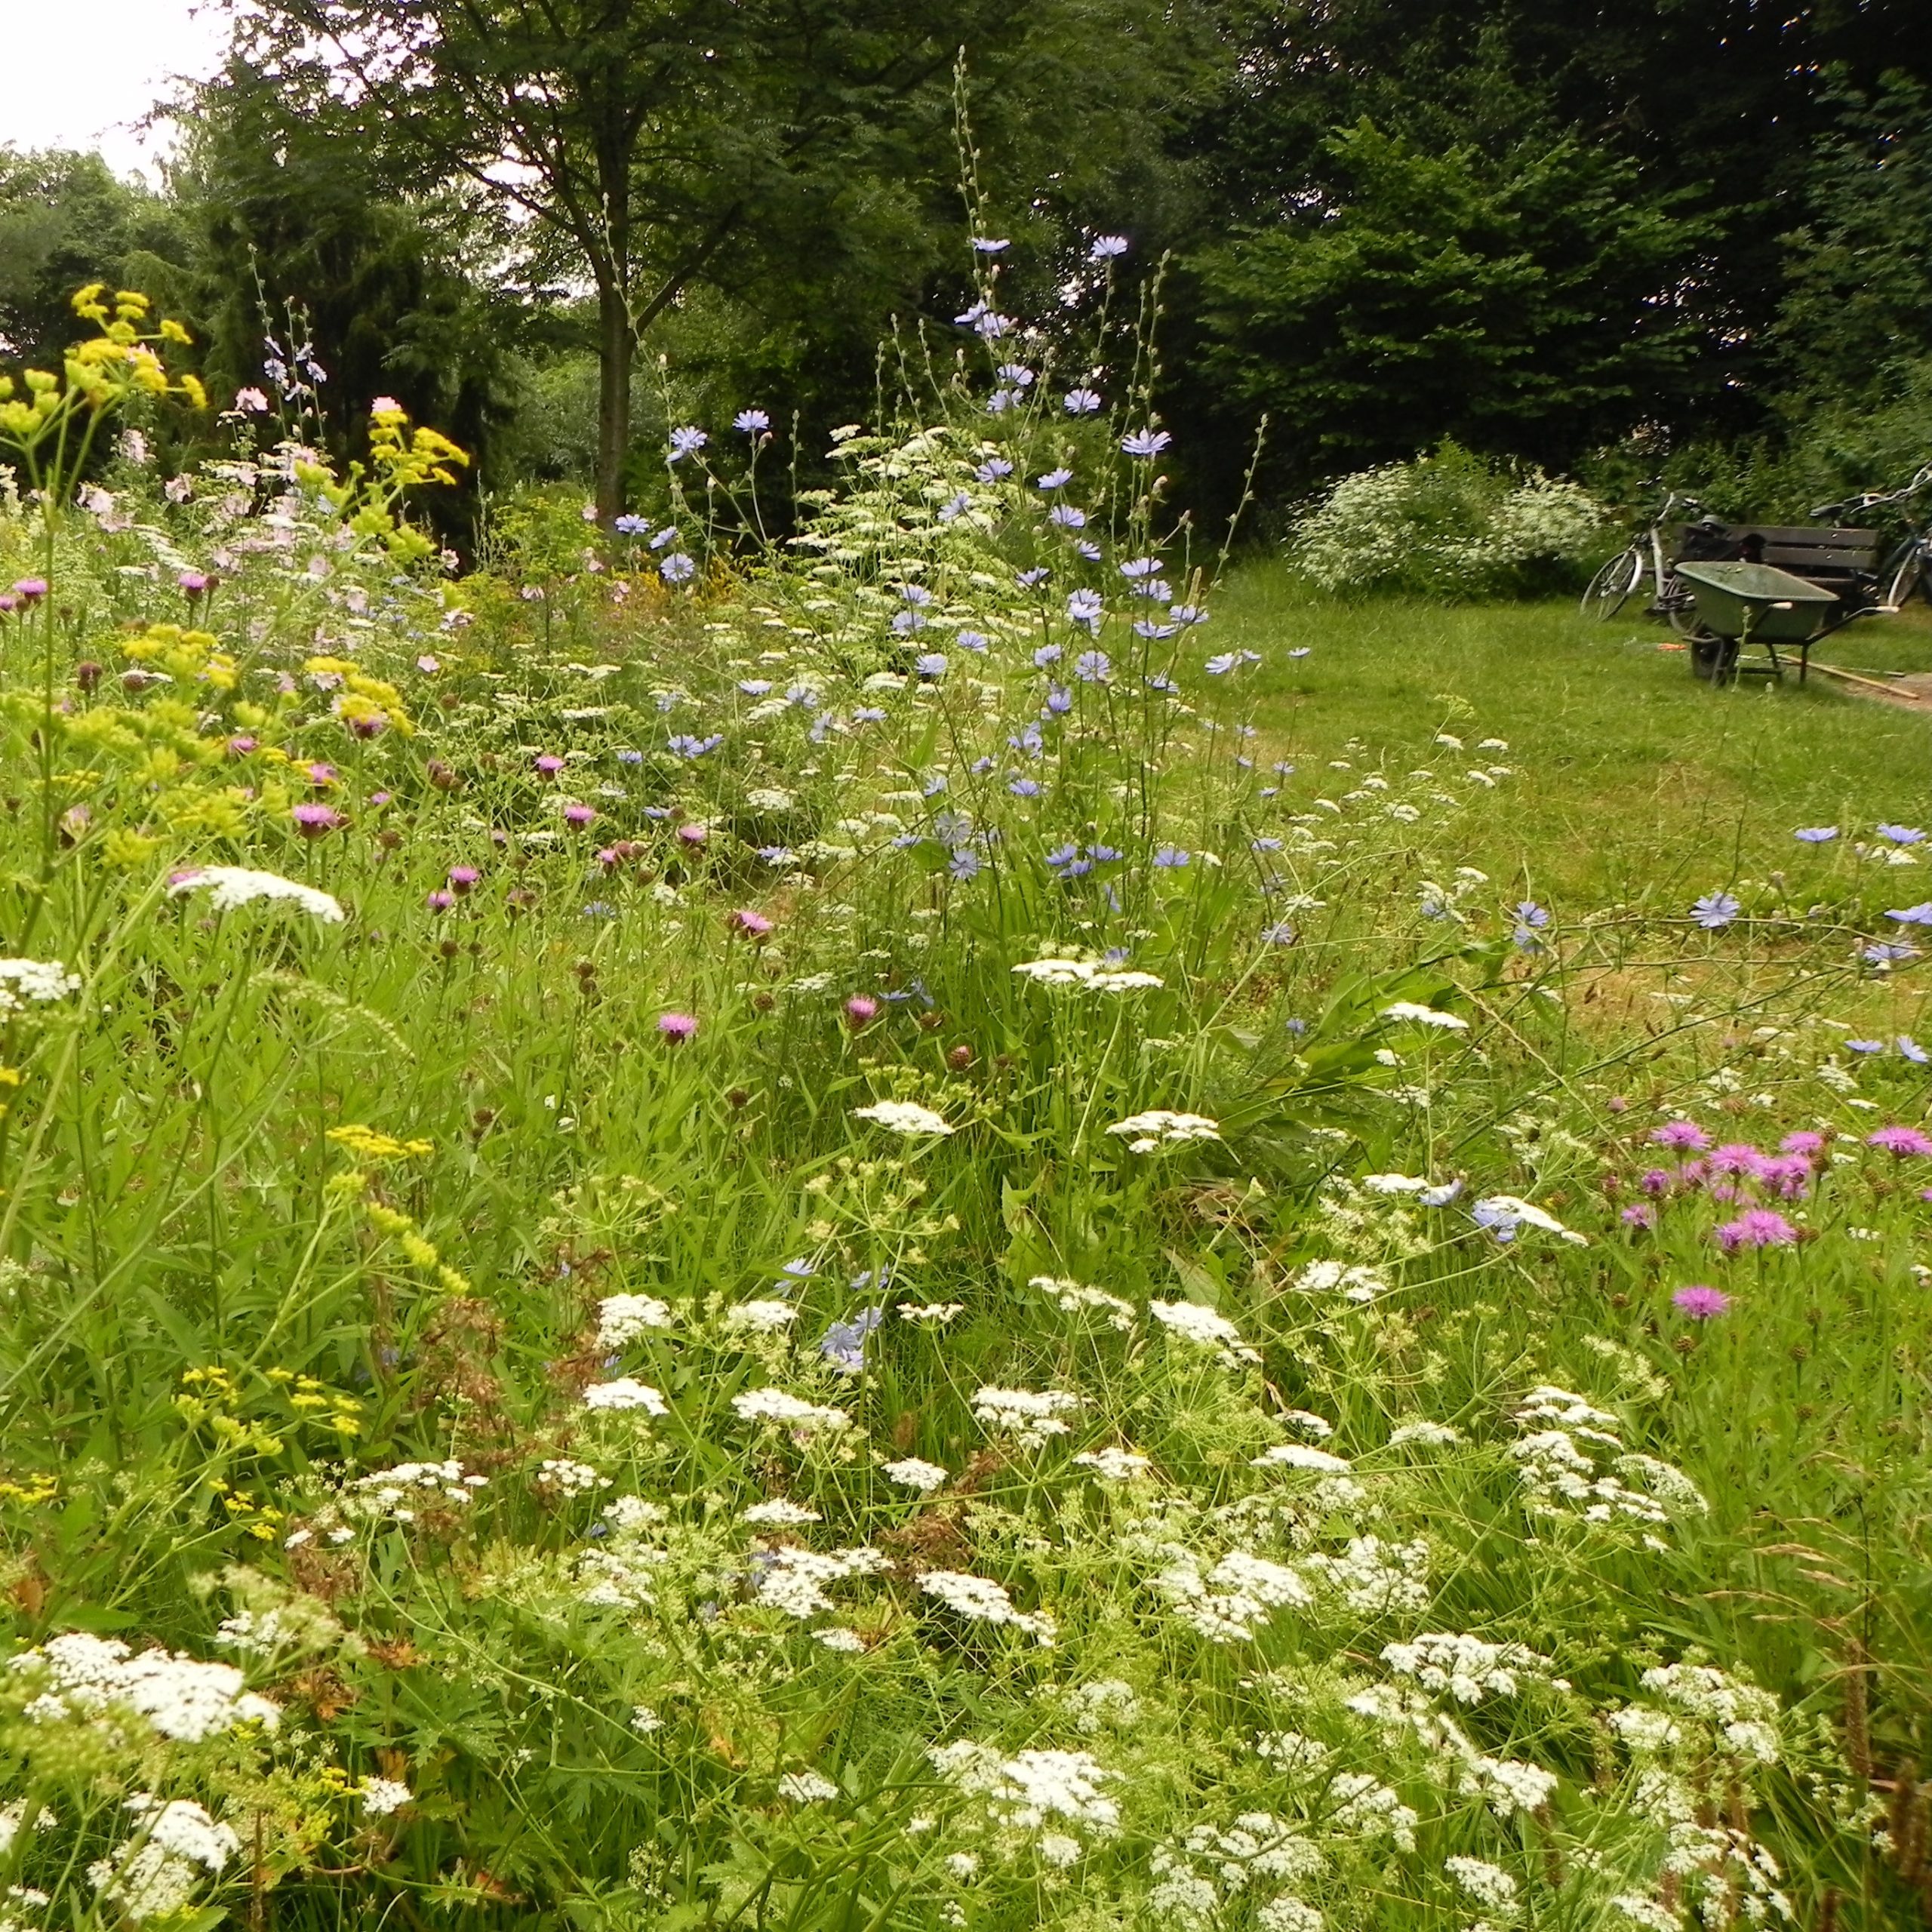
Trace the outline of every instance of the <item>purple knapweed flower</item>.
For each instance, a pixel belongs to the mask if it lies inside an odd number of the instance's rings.
[[[1651,1131],[1649,1138],[1654,1143],[1676,1150],[1702,1150],[1711,1145],[1708,1135],[1693,1121],[1680,1118],[1667,1122]]]
[[[1658,1197],[1667,1192],[1672,1183],[1672,1177],[1668,1171],[1659,1168],[1646,1170],[1639,1178],[1638,1184],[1641,1191],[1647,1195]]]
[[[857,995],[849,998],[844,1004],[843,1011],[848,1026],[855,1032],[861,1029],[875,1019],[879,1010],[879,1003],[875,999],[865,995]]]
[[[1655,1228],[1657,1217],[1655,1207],[1647,1201],[1627,1206],[1620,1211],[1620,1220],[1626,1226],[1647,1230]]]
[[[732,912],[727,921],[728,927],[734,934],[755,940],[762,940],[774,931],[774,921],[754,910],[740,908]]]
[[[681,1044],[693,1038],[698,1030],[699,1023],[695,1016],[671,1011],[661,1015],[657,1024],[658,1033],[670,1044]]]
[[[1919,1129],[1907,1125],[1889,1125],[1877,1130],[1866,1137],[1866,1144],[1888,1152],[1898,1158],[1932,1155],[1932,1139]]]
[[[592,807],[580,803],[571,803],[565,808],[562,815],[567,823],[576,828],[587,826],[595,820],[598,815]]]
[[[346,822],[340,813],[329,805],[315,802],[303,802],[293,806],[291,814],[297,829],[303,838],[315,838],[340,827]]]
[[[1708,1321],[1724,1315],[1730,1306],[1730,1297],[1714,1287],[1694,1284],[1677,1289],[1672,1296],[1672,1306],[1692,1320]]]
[[[1773,1210],[1761,1208],[1749,1209],[1732,1222],[1721,1224],[1715,1230],[1715,1237],[1725,1254],[1734,1254],[1746,1247],[1757,1249],[1795,1244],[1799,1231],[1781,1214]]]

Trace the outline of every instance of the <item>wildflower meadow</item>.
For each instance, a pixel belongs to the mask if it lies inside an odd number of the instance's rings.
[[[212,395],[175,369],[179,330],[136,293],[84,289],[65,366],[8,378],[0,525],[0,1023],[1,1924],[8,1930],[486,1927],[931,1932],[1652,1932],[1751,1926],[1879,1932],[1932,1910],[1927,1063],[1915,969],[1931,914],[1922,758],[1864,773],[1873,808],[1650,853],[1616,890],[1537,891],[1487,857],[1506,821],[1534,847],[1554,756],[1457,697],[1416,751],[1337,730],[1318,608],[1258,606],[1229,545],[1170,509],[1147,306],[1114,300],[1121,239],[1099,235],[1063,315],[1009,315],[993,235],[950,338],[903,341],[878,420],[836,432],[835,482],[772,513],[788,460],[777,399],[671,429],[650,503],[605,525],[558,500],[508,506],[474,559],[441,554],[424,512],[466,454],[382,398],[361,466],[332,466],[307,434],[299,358],[269,390]],[[192,414],[221,450],[172,470],[167,426]]]

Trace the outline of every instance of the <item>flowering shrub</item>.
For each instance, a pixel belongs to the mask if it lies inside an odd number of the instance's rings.
[[[1560,586],[1594,554],[1607,512],[1579,486],[1534,469],[1520,471],[1487,461],[1451,443],[1431,455],[1343,478],[1301,520],[1289,544],[1289,555],[1297,571],[1320,589],[1336,594],[1398,590],[1451,600],[1522,594]]]
[[[140,464],[7,509],[0,718],[20,804],[2,824],[0,1141],[0,1537],[20,1627],[0,1679],[0,1881],[23,1927],[377,1923],[1082,1927],[1158,1921],[1274,1932],[1781,1923],[1837,1892],[1891,1904],[1919,1876],[1908,1698],[1909,1601],[1850,1645],[1836,1586],[1805,1654],[1740,1604],[1852,1567],[1832,1511],[1909,1551],[1912,1493],[1830,1488],[1768,1549],[1755,1506],[1795,1469],[1848,1484],[1787,1398],[1822,1380],[1872,1429],[1905,1417],[1909,1347],[1864,1316],[1872,1260],[1906,1283],[1923,1134],[1917,1048],[1795,1024],[1715,1065],[1658,1047],[1636,1117],[1565,1002],[1610,943],[1458,862],[1509,747],[1442,734],[1428,767],[1386,774],[1366,753],[1297,771],[1264,708],[1265,655],[1214,633],[1212,568],[1159,521],[1164,446],[1120,343],[1032,333],[1001,313],[994,236],[962,328],[991,365],[941,389],[935,420],[841,438],[853,473],[782,546],[750,538],[755,448],[685,426],[666,449],[666,499],[533,581],[461,578],[406,537],[405,497],[329,478],[239,410],[229,457],[158,486]],[[1912,949],[1888,931],[1890,836],[1816,845],[1820,878],[1738,883],[1727,912],[1648,933],[1674,970],[1748,918],[1833,991],[1883,994]],[[1746,1111],[1816,1124],[1718,1138],[1706,1123]],[[415,488],[438,445],[389,424]]]

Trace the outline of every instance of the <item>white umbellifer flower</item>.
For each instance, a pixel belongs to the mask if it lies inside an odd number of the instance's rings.
[[[1314,1595],[1303,1577],[1295,1570],[1241,1551],[1230,1552],[1204,1577],[1198,1559],[1176,1547],[1169,1567],[1152,1579],[1155,1589],[1172,1604],[1180,1618],[1201,1635],[1219,1644],[1252,1639],[1279,1607],[1303,1607],[1312,1602]]]
[[[1284,1895],[1259,1908],[1255,1919],[1260,1932],[1324,1932],[1325,1921],[1320,1910],[1291,1895]]]
[[[904,1101],[886,1100],[854,1110],[855,1118],[872,1121],[891,1132],[907,1137],[950,1135],[955,1130],[940,1115],[918,1103]]]
[[[1068,1690],[1064,1700],[1074,1716],[1076,1726],[1083,1734],[1092,1735],[1105,1728],[1126,1730],[1140,1722],[1143,1709],[1131,1687],[1121,1679],[1107,1678],[1094,1680]]]
[[[1327,1451],[1306,1444],[1287,1444],[1273,1445],[1260,1455],[1251,1459],[1251,1467],[1286,1467],[1330,1474],[1347,1473],[1353,1466],[1348,1460]]]
[[[171,897],[205,889],[210,893],[210,904],[216,912],[226,912],[256,901],[294,906],[323,923],[342,923],[347,915],[340,902],[327,892],[266,871],[238,867],[219,866],[197,867],[173,875],[167,888]]]
[[[1463,1018],[1423,1004],[1409,1001],[1398,1001],[1382,1010],[1381,1018],[1398,1023],[1413,1023],[1442,1030],[1460,1032],[1469,1030],[1469,1022]]]
[[[798,1527],[822,1521],[820,1512],[784,1499],[775,1499],[749,1507],[743,1513],[740,1520],[746,1524],[778,1527]]]
[[[1378,1173],[1361,1177],[1358,1184],[1368,1192],[1386,1195],[1414,1195],[1424,1192],[1430,1185],[1426,1178],[1397,1173]]]
[[[813,1640],[829,1650],[843,1654],[862,1654],[866,1648],[863,1638],[855,1631],[840,1626],[831,1626],[814,1630],[809,1633]]]
[[[798,1310],[790,1304],[777,1300],[755,1300],[732,1306],[724,1311],[721,1319],[727,1328],[749,1328],[761,1333],[774,1333],[783,1330],[796,1318]]]
[[[781,788],[767,786],[751,788],[746,794],[746,803],[755,811],[780,814],[791,811],[795,802],[793,795]]]
[[[586,1408],[600,1412],[641,1412],[657,1418],[669,1414],[668,1406],[658,1390],[627,1376],[588,1386],[583,1392],[583,1401]]]
[[[1069,1869],[1081,1858],[1084,1848],[1078,1841],[1061,1833],[1044,1833],[1036,1841],[1036,1847],[1041,1858],[1049,1865],[1060,1869]]]
[[[1551,1660],[1522,1645],[1512,1643],[1495,1644],[1466,1634],[1427,1633],[1405,1643],[1391,1643],[1383,1648],[1382,1658],[1397,1675],[1412,1678],[1426,1690],[1435,1695],[1448,1694],[1458,1703],[1472,1706],[1491,1695],[1515,1696],[1521,1678],[1547,1679]]]
[[[1420,1419],[1398,1424],[1391,1432],[1387,1441],[1390,1447],[1411,1444],[1429,1447],[1451,1446],[1461,1441],[1460,1433],[1452,1426],[1426,1419]]]
[[[543,1460],[540,1466],[536,1480],[537,1485],[568,1497],[583,1494],[611,1486],[611,1479],[601,1476],[593,1466],[565,1457]]]
[[[949,1472],[943,1467],[916,1458],[907,1458],[882,1465],[880,1472],[894,1483],[928,1494],[944,1485],[949,1479]]]
[[[62,963],[17,958],[0,958],[0,1014],[21,1012],[27,1003],[50,1004],[78,990],[82,983],[79,976],[68,971]]]
[[[1069,1433],[1069,1425],[1063,1418],[1081,1407],[1081,1398],[1071,1392],[1054,1390],[1039,1392],[983,1386],[974,1395],[971,1404],[975,1417],[984,1426],[1012,1435],[1020,1447],[1038,1449],[1051,1437]]]
[[[1148,1312],[1171,1332],[1195,1346],[1212,1352],[1225,1364],[1230,1366],[1258,1364],[1262,1359],[1258,1352],[1243,1342],[1236,1325],[1212,1310],[1192,1303],[1150,1301]]]
[[[1515,1909],[1518,1891],[1518,1883],[1512,1875],[1493,1864],[1469,1857],[1452,1856],[1444,1860],[1444,1871],[1463,1891],[1484,1908],[1510,1913]]]
[[[181,1911],[189,1903],[204,1875],[218,1875],[240,1847],[232,1828],[215,1821],[199,1804],[184,1800],[162,1801],[143,1792],[127,1801],[126,1808],[136,1819],[137,1835],[88,1867],[88,1877],[103,1897],[124,1916],[136,1922]]]
[[[1718,1743],[1736,1755],[1767,1764],[1777,1762],[1780,1750],[1777,1727],[1782,1711],[1776,1696],[1706,1664],[1681,1663],[1647,1669],[1639,1681],[1669,1710],[1707,1724],[1715,1734]],[[1636,1748],[1637,1727],[1630,1721],[1646,1714],[1640,1706],[1613,1715],[1611,1721]]]
[[[110,1706],[131,1708],[164,1735],[182,1742],[198,1742],[246,1722],[259,1721],[272,1729],[279,1722],[280,1709],[265,1698],[245,1691],[242,1672],[232,1664],[207,1663],[160,1649],[133,1655],[126,1643],[75,1632],[63,1633],[8,1660],[14,1671],[45,1672],[51,1681],[47,1692],[28,1706],[28,1715],[37,1719],[92,1715]]]
[[[663,1728],[664,1720],[651,1706],[641,1703],[633,1706],[630,1727],[641,1735],[650,1735]]]
[[[1651,1899],[1633,1894],[1621,1894],[1612,1897],[1609,1902],[1611,1908],[1625,1916],[1642,1932],[1681,1932],[1682,1921],[1680,1913],[1666,1909]]]
[[[1128,1151],[1140,1154],[1153,1152],[1162,1146],[1220,1139],[1218,1121],[1202,1115],[1157,1109],[1137,1114],[1108,1126],[1107,1133],[1128,1137]]]
[[[599,1304],[599,1324],[595,1345],[600,1352],[612,1352],[620,1349],[649,1331],[674,1327],[675,1318],[667,1303],[649,1295],[623,1294],[604,1298]]]
[[[949,1324],[964,1311],[964,1304],[955,1303],[926,1304],[902,1303],[897,1305],[897,1312],[903,1319],[929,1326],[943,1327]]]
[[[1044,1612],[1025,1613],[1015,1607],[1004,1586],[992,1580],[968,1574],[933,1570],[920,1576],[918,1587],[969,1620],[1009,1626],[1033,1635],[1041,1645],[1051,1645],[1057,1633],[1054,1620]]]
[[[1119,1810],[1117,1802],[1104,1794],[1102,1785],[1118,1777],[1086,1752],[1026,1749],[1010,1758],[977,1741],[962,1740],[930,1750],[928,1755],[940,1774],[968,1793],[987,1799],[995,1817],[1003,1824],[1037,1833],[1049,1818],[1059,1818],[1106,1836],[1118,1829]]]
[[[266,1655],[272,1654],[291,1633],[284,1629],[282,1619],[272,1610],[259,1614],[245,1609],[219,1624],[214,1641],[218,1647],[234,1649],[245,1655]]]
[[[875,1574],[886,1567],[886,1558],[878,1552],[864,1547],[822,1553],[789,1546],[765,1549],[760,1552],[753,1577],[752,1595],[757,1601],[801,1621],[834,1606],[826,1592],[830,1585],[853,1576]]]
[[[1367,1304],[1388,1291],[1389,1283],[1379,1274],[1367,1266],[1347,1264],[1333,1260],[1319,1260],[1306,1263],[1290,1284],[1294,1290],[1306,1294],[1338,1293],[1343,1299],[1358,1304]]]
[[[1052,957],[1017,964],[1011,971],[1046,985],[1077,986],[1089,990],[1112,993],[1161,988],[1164,983],[1158,975],[1136,969],[1115,968],[1103,964],[1069,958]]]
[[[1282,1774],[1292,1778],[1317,1776],[1325,1771],[1334,1755],[1331,1748],[1294,1730],[1263,1732],[1257,1737],[1255,1748],[1258,1755],[1275,1764]]]
[[[1324,1417],[1309,1411],[1297,1409],[1288,1409],[1281,1413],[1281,1420],[1319,1441],[1328,1438],[1334,1434],[1333,1426]]]
[[[1560,1781],[1556,1774],[1523,1761],[1476,1755],[1463,1764],[1458,1788],[1464,1795],[1482,1796],[1495,1816],[1506,1822],[1517,1813],[1533,1814],[1541,1810],[1558,1789]]]
[[[800,1435],[841,1431],[851,1425],[850,1416],[835,1407],[814,1404],[774,1387],[767,1386],[742,1392],[731,1398],[732,1410],[743,1420],[770,1422],[789,1429]]]
[[[1400,1851],[1414,1851],[1417,1814],[1400,1801],[1398,1794],[1366,1774],[1337,1773],[1330,1782],[1329,1795],[1338,1801],[1331,1823],[1338,1833],[1369,1838],[1386,1835]]]
[[[1365,1616],[1401,1610],[1421,1611],[1427,1607],[1429,1552],[1426,1541],[1386,1544],[1373,1535],[1352,1539],[1340,1558],[1315,1552],[1302,1559],[1306,1569],[1340,1592],[1349,1610]]]
[[[1512,1235],[1519,1226],[1526,1225],[1555,1234],[1574,1246],[1587,1246],[1587,1238],[1570,1229],[1543,1209],[1515,1196],[1498,1195],[1481,1198],[1472,1204],[1471,1213],[1480,1224],[1500,1235]]]
[[[1131,1329],[1135,1313],[1131,1303],[1104,1291],[1062,1278],[1041,1275],[1031,1278],[1029,1285],[1036,1291],[1052,1296],[1060,1311],[1069,1313],[1092,1312],[1103,1313],[1109,1324],[1123,1334]]]
[[[1071,1459],[1075,1465],[1091,1469],[1099,1480],[1111,1482],[1127,1482],[1149,1474],[1152,1467],[1150,1459],[1143,1454],[1115,1447],[1108,1447],[1097,1451],[1081,1452]]]
[[[830,1780],[814,1770],[784,1774],[777,1781],[779,1795],[790,1801],[798,1803],[823,1802],[840,1796],[840,1787]]]
[[[401,1781],[383,1777],[365,1779],[359,1791],[363,1814],[371,1817],[382,1817],[391,1815],[412,1801],[413,1794],[408,1786]]]
[[[449,1460],[437,1463],[409,1462],[358,1475],[344,1486],[342,1506],[349,1515],[367,1519],[388,1518],[405,1523],[414,1521],[418,1505],[436,1502],[449,1506],[466,1507],[473,1502],[475,1491],[488,1486],[488,1478],[466,1473],[460,1461]]]
[[[647,1528],[665,1522],[668,1514],[662,1506],[634,1495],[617,1497],[602,1512],[603,1518],[620,1537],[635,1537]]]

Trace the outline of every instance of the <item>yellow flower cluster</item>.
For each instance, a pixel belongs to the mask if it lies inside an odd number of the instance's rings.
[[[307,660],[303,669],[309,675],[331,675],[341,679],[342,691],[334,707],[336,715],[352,729],[359,724],[388,724],[405,737],[414,735],[416,728],[408,715],[400,692],[392,684],[364,672],[352,660],[322,655]]]
[[[171,377],[154,345],[187,345],[191,339],[179,323],[163,318],[152,333],[144,333],[151,305],[148,297],[136,291],[116,291],[109,307],[106,285],[96,283],[78,291],[72,302],[76,315],[97,325],[100,333],[78,345],[64,357],[63,376],[36,369],[23,370],[17,386],[13,378],[0,375],[0,441],[10,442],[29,456],[58,429],[66,417],[84,408],[97,414],[137,392],[153,396],[180,395],[198,409],[208,405],[204,386],[192,373]]]
[[[297,481],[323,496],[355,534],[378,540],[401,563],[422,562],[436,554],[431,539],[401,521],[401,504],[409,490],[432,484],[454,486],[458,480],[452,466],[466,468],[470,458],[457,445],[433,429],[409,426],[406,412],[392,405],[374,411],[370,421],[370,463],[352,463],[346,477],[338,479],[328,464],[320,460],[298,463],[294,472]]]
[[[433,1142],[420,1139],[403,1141],[365,1124],[349,1124],[327,1131],[326,1139],[343,1147],[361,1161],[389,1161],[428,1155],[434,1152]]]
[[[460,1272],[443,1262],[438,1248],[422,1235],[416,1223],[409,1217],[380,1203],[366,1202],[363,1211],[370,1226],[381,1236],[395,1240],[405,1259],[412,1265],[433,1275],[440,1287],[451,1294],[467,1295],[470,1291],[470,1283]]]

